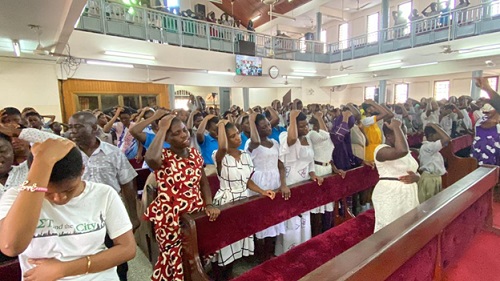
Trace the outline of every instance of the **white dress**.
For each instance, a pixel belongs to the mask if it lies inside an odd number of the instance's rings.
[[[310,139],[313,146],[314,154],[314,160],[323,163],[332,163],[332,154],[334,149],[334,145],[330,138],[330,134],[324,130],[320,130],[318,132],[311,130],[308,135],[309,139]],[[332,175],[332,168],[331,164],[326,166],[315,164],[315,174],[318,176],[323,176]],[[319,213],[324,214],[326,210],[328,212],[333,212],[333,202],[313,209],[311,213],[315,214]]]
[[[254,172],[252,176],[252,179],[254,183],[264,190],[275,190],[279,188],[281,184],[278,166],[279,154],[279,143],[273,139],[268,139],[274,143],[270,149],[262,145],[259,146],[250,153],[254,166]],[[257,239],[262,239],[268,237],[275,237],[281,234],[285,233],[285,223],[282,222],[256,233],[255,235]],[[246,141],[245,149],[247,152],[251,140]],[[252,196],[258,194],[250,190],[248,195]]]
[[[253,171],[254,167],[250,155],[245,151],[241,151],[240,161],[238,161],[232,156],[228,154],[225,155],[221,162],[222,168],[219,176],[220,187],[214,196],[213,203],[215,206],[219,206],[242,199],[247,198],[248,194],[247,183]],[[243,256],[249,256],[254,254],[254,244],[253,235],[233,243],[219,250],[213,260],[217,262],[219,266],[224,266],[229,264]],[[216,149],[211,156],[216,164],[215,155],[217,151]]]
[[[291,146],[288,146],[287,141],[287,132],[280,133],[280,159],[284,164],[286,172],[286,181],[287,185],[290,185],[308,180],[310,179],[309,172],[315,171],[314,158],[314,152],[311,145],[305,146],[302,145],[299,140]],[[276,244],[275,254],[279,255],[300,244],[310,239],[311,237],[311,232],[310,211],[307,211],[298,216],[293,217],[285,221],[286,232],[278,237]],[[311,142],[308,138],[308,143],[311,144]]]
[[[373,191],[372,198],[375,214],[375,228],[374,232],[376,232],[405,214],[419,205],[418,192],[418,187],[417,183],[405,184],[397,180],[379,180]],[[417,173],[418,167],[418,163],[410,153],[403,157],[395,160],[380,162],[376,160],[376,155],[381,148],[388,147],[386,144],[381,144],[375,148],[375,163],[379,174],[379,178],[398,178],[402,176],[407,175],[407,171],[412,171]]]

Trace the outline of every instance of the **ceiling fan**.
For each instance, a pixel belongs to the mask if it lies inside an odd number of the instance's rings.
[[[43,46],[41,43],[41,37],[42,31],[39,25],[29,25],[30,28],[36,32],[38,40],[38,44],[37,47],[33,50],[33,54],[43,56],[67,57],[69,57],[69,55],[51,52],[51,50],[55,47],[56,43],[49,46]]]
[[[455,53],[460,51],[452,49],[451,45],[442,45],[444,46],[440,46],[442,50],[442,51],[435,53],[424,54],[423,56],[429,56],[439,54],[450,54]]]
[[[341,61],[341,63],[339,67],[339,71],[350,70],[352,70],[353,65],[346,66],[345,67]]]
[[[289,76],[285,75],[282,77],[286,79],[285,80],[284,82],[277,82],[272,84],[275,84],[290,85],[291,85],[295,84],[288,81],[288,77]]]
[[[151,79],[150,75],[150,71],[149,66],[146,66],[147,74],[147,76],[145,82],[150,83],[157,82],[168,79],[171,77],[161,77],[153,79]]]
[[[348,22],[348,20],[344,18],[344,0],[342,0],[341,3],[341,17],[330,15],[323,13],[324,16],[330,18],[332,18],[334,20],[344,22]]]
[[[357,4],[357,7],[355,8],[347,8],[344,10],[352,10],[359,11],[363,9],[371,4],[371,2],[366,3],[360,6],[360,1],[358,0],[356,0]]]

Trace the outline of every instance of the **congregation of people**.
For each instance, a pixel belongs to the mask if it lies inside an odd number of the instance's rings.
[[[486,78],[478,78],[475,84],[489,94],[489,99],[481,98],[474,101],[470,96],[450,97],[447,101],[424,97],[419,101],[410,98],[403,104],[388,104],[367,100],[359,105],[303,104],[299,98],[286,105],[275,99],[271,104],[244,109],[234,105],[225,112],[207,107],[203,98],[191,96],[187,110],[146,107],[138,109],[118,106],[111,109],[90,109],[76,112],[66,122],[56,121],[53,115],[43,116],[30,106],[22,110],[9,106],[0,111],[0,261],[18,256],[24,280],[127,280],[127,262],[135,256],[136,244],[133,234],[145,220],[154,223],[154,234],[160,251],[151,280],[184,280],[182,252],[181,214],[203,212],[213,221],[224,214],[219,208],[224,205],[254,196],[263,196],[270,200],[287,200],[294,196],[292,185],[306,181],[314,181],[318,188],[326,188],[323,184],[325,176],[337,176],[344,179],[348,170],[364,165],[378,169],[379,181],[372,191],[360,193],[348,198],[348,203],[330,202],[274,225],[221,249],[209,257],[203,257],[216,280],[227,280],[233,277],[233,266],[237,260],[254,255],[260,263],[279,255],[333,227],[333,213],[335,206],[358,214],[373,207],[375,211],[375,233],[442,190],[441,178],[446,172],[446,164],[440,152],[453,138],[468,134],[474,136],[470,157],[475,157],[480,165],[500,165],[500,97],[489,85]],[[140,215],[137,205],[136,168],[150,169],[157,195]],[[412,135],[423,135],[423,141],[417,152],[410,148],[406,137]],[[217,177],[220,184],[212,197],[208,177]]]

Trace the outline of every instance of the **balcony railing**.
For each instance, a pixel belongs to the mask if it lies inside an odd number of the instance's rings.
[[[327,63],[331,63],[431,44],[500,31],[500,1],[496,1],[452,11],[448,13],[425,18],[402,25],[396,26],[373,33],[359,36],[340,42],[328,43],[275,36],[183,17],[142,7],[132,7],[117,3],[112,3],[105,0],[89,0],[76,29],[148,41],[161,44],[165,44],[238,54],[242,54],[279,59]]]

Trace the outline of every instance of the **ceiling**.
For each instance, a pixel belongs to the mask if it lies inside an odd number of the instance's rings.
[[[32,51],[38,46],[38,33],[29,27],[29,25],[36,25],[40,27],[40,41],[41,45],[50,51],[61,52],[63,51],[75,24],[79,17],[81,12],[87,1],[83,0],[15,0],[11,1],[2,1],[2,5],[0,11],[0,51],[10,50],[12,53],[12,40],[18,40],[22,51],[27,53]]]
[[[254,28],[255,28],[269,21],[270,18],[268,14],[270,10],[270,5],[266,5],[260,0],[235,0],[231,1],[225,0],[223,4],[213,3],[215,5],[226,13],[233,16],[236,20],[241,20],[242,24],[246,27],[249,20],[259,15],[261,16],[254,23]],[[312,0],[293,0],[289,2],[289,0],[277,0],[273,6],[273,11],[280,14],[284,14],[289,12],[306,3]]]
[[[185,72],[190,72],[194,69],[205,69],[211,64],[211,70],[226,70],[228,69],[217,69],[222,63],[214,62],[200,62],[201,66],[197,65],[188,65],[184,59],[177,65],[172,65],[172,58],[164,56],[166,48],[171,48],[180,54],[186,51],[176,47],[157,44],[138,40],[93,34],[85,32],[73,32],[73,27],[77,21],[86,2],[85,0],[17,0],[4,3],[0,13],[0,57],[13,57],[12,40],[19,40],[23,51],[21,59],[34,58],[45,60],[56,60],[49,56],[35,56],[32,52],[38,43],[37,34],[27,26],[31,24],[40,25],[42,32],[40,37],[42,46],[54,46],[51,50],[62,53],[70,36],[74,39],[80,37],[75,35],[83,34],[93,39],[70,40],[73,53],[76,57],[106,60],[110,59],[103,56],[102,50],[127,49],[129,45],[134,47],[129,51],[139,51],[145,54],[152,54],[158,58],[155,66],[151,68],[159,76],[171,75],[177,72],[188,81],[195,81]],[[420,76],[439,75],[456,72],[468,72],[481,69],[491,72],[496,70],[485,65],[483,61],[490,59],[500,67],[500,53],[495,50],[466,54],[445,54],[439,53],[445,43],[441,43],[343,62],[344,66],[353,65],[352,70],[339,72],[340,63],[330,64],[318,64],[303,62],[286,61],[263,59],[265,72],[271,63],[278,65],[284,74],[290,74],[292,68],[316,68],[320,85],[325,87],[341,84],[362,83],[384,79],[391,80]],[[319,0],[302,1],[294,0],[293,4],[299,6],[286,14],[295,14],[298,18],[302,17],[315,20],[315,15],[317,11],[343,14],[338,9],[339,1]],[[484,45],[500,44],[498,33],[494,33],[448,42],[454,50]],[[368,67],[369,63],[402,58],[404,66],[427,62],[440,61],[438,65],[421,68],[400,69],[399,65],[378,69]],[[250,11],[266,13],[268,6],[257,0],[234,0],[234,11],[239,10],[239,5],[248,6],[243,14]],[[248,81],[247,87],[276,87],[270,79],[256,78]],[[234,56],[215,52],[210,56],[226,60],[233,64]],[[349,77],[328,79],[324,79],[326,76],[350,73]],[[290,3],[281,0],[276,8],[283,7],[281,14]],[[230,80],[227,85],[237,87],[241,86],[238,81]],[[206,51],[196,50],[198,56],[206,55]],[[358,5],[355,0],[344,0],[347,7],[347,2]],[[370,0],[360,0],[360,5],[367,4]],[[177,83],[177,80],[171,79],[167,83]],[[370,5],[377,5],[377,0],[373,0]],[[230,1],[224,0],[224,5],[230,5]],[[285,20],[280,18],[274,21]]]

